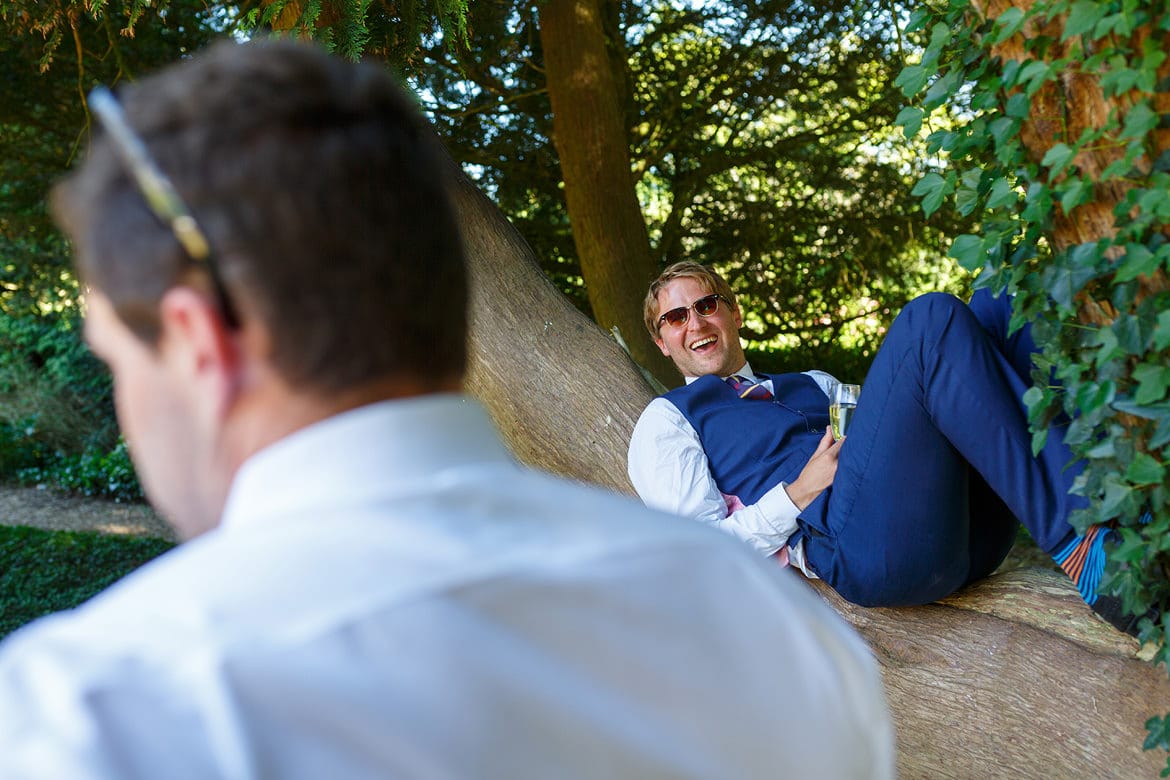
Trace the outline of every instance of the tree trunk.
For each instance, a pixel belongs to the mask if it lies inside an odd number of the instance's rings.
[[[561,164],[568,214],[594,317],[605,331],[617,325],[636,361],[669,387],[681,383],[675,367],[648,339],[642,319],[642,299],[646,288],[658,272],[637,197],[631,169],[620,82],[613,72],[603,28],[603,0],[547,0],[539,5],[540,35],[546,70],[546,81],[553,112],[554,141]]]
[[[1054,572],[1032,569],[998,575],[938,604],[908,609],[866,609],[847,604],[821,583],[813,584],[824,599],[857,628],[873,649],[881,667],[897,734],[899,775],[903,778],[1075,777],[1155,777],[1166,759],[1162,752],[1142,752],[1145,718],[1170,708],[1170,683],[1165,674],[1137,657],[1137,642],[1096,619],[1065,577]],[[630,493],[625,471],[626,452],[633,423],[653,394],[634,365],[608,335],[572,307],[544,276],[525,242],[497,209],[451,163],[458,181],[456,198],[470,258],[472,287],[471,366],[467,389],[485,403],[516,454],[527,463],[573,478]]]
[[[1170,682],[1165,673],[1137,657],[1138,642],[1112,629],[1093,615],[1060,572],[1030,568],[997,575],[937,604],[903,609],[867,609],[848,604],[820,582],[816,586],[821,595],[858,629],[879,661],[896,730],[898,772],[902,780],[954,778],[1155,778],[1166,763],[1164,751],[1142,751],[1146,718],[1165,711],[1170,701]]]
[[[516,455],[525,462],[573,478],[590,481],[621,492],[633,493],[626,472],[626,450],[635,421],[653,394],[642,374],[618,344],[572,305],[545,276],[526,242],[493,203],[451,163],[457,181],[456,200],[470,261],[471,294],[470,363],[466,389],[485,403]]]

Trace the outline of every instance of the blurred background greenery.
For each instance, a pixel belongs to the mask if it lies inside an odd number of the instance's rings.
[[[888,323],[906,300],[928,289],[966,294],[967,276],[946,254],[946,236],[963,230],[962,216],[942,214],[924,218],[912,185],[933,163],[917,137],[907,139],[893,122],[904,100],[893,84],[906,57],[923,42],[898,34],[903,6],[863,4],[600,2],[615,103],[621,108],[630,182],[645,229],[631,258],[605,258],[609,266],[586,271],[580,256],[594,250],[575,239],[560,155],[583,129],[554,117],[545,48],[553,44],[537,2],[368,4],[359,25],[330,3],[108,0],[95,2],[0,2],[0,69],[6,81],[0,101],[0,479],[134,501],[141,496],[124,446],[118,438],[106,373],[81,344],[79,288],[69,269],[68,248],[47,217],[44,198],[52,183],[84,153],[90,126],[83,96],[93,85],[133,79],[223,36],[247,37],[278,27],[298,26],[346,54],[376,56],[401,72],[454,155],[530,242],[551,279],[585,312],[594,316],[598,297],[589,294],[643,254],[651,260],[638,279],[680,259],[713,264],[732,280],[745,314],[744,334],[752,364],[765,371],[820,369],[860,382]],[[637,359],[650,346],[642,328],[615,320]],[[644,286],[605,293],[637,310]]]

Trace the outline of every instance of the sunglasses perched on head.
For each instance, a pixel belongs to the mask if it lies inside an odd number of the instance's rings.
[[[717,311],[720,300],[729,305],[730,301],[718,293],[705,296],[693,302],[690,306],[678,307],[663,313],[658,320],[659,329],[665,324],[669,324],[673,327],[680,327],[688,322],[689,312],[692,308],[699,315],[705,317],[713,315]]]
[[[89,94],[88,105],[105,129],[115,151],[151,211],[162,224],[170,229],[175,238],[193,263],[206,269],[217,305],[226,324],[233,329],[239,325],[237,314],[223,282],[218,263],[204,232],[197,223],[171,181],[158,167],[149,154],[144,142],[131,128],[117,100],[109,90],[98,86]]]

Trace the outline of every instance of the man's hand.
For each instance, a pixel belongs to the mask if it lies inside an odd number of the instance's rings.
[[[803,510],[827,487],[833,483],[837,467],[839,450],[845,437],[834,441],[830,427],[827,427],[825,433],[814,452],[796,480],[785,487],[786,492],[798,509]]]

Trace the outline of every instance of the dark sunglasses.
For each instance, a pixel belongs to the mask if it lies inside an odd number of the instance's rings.
[[[730,305],[730,301],[719,294],[712,294],[694,301],[690,306],[678,307],[663,313],[658,320],[659,330],[665,322],[674,327],[680,327],[687,322],[690,309],[694,309],[697,314],[704,317],[712,316],[717,310],[720,301]]]
[[[142,139],[131,129],[119,104],[113,94],[104,87],[97,87],[88,95],[88,104],[106,131],[117,154],[152,212],[172,233],[192,262],[206,269],[211,282],[213,294],[224,321],[231,329],[239,326],[237,314],[225,287],[216,258],[204,233],[169,179],[158,167],[150,156]]]

